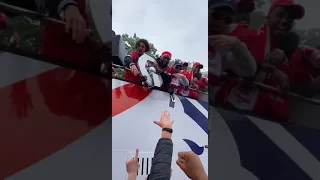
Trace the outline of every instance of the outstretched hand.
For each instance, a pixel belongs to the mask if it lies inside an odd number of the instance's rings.
[[[170,120],[170,114],[167,110],[163,112],[160,118],[160,121],[154,121],[154,123],[158,125],[161,128],[168,128],[172,129],[172,125],[174,122],[174,120]]]

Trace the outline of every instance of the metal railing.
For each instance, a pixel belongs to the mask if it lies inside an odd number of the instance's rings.
[[[126,67],[115,64],[112,64],[113,67],[118,68],[125,70],[131,71],[130,70],[130,69]],[[190,87],[188,89],[192,91],[195,91],[201,94],[209,95],[208,94],[208,92],[201,91],[194,89]],[[138,75],[143,76],[141,74]]]

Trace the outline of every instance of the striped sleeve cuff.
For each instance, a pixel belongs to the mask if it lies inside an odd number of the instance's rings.
[[[77,6],[78,5],[76,1],[72,0],[63,0],[59,5],[57,11],[57,12],[59,15],[63,14],[63,12],[65,9],[67,5],[76,5]]]

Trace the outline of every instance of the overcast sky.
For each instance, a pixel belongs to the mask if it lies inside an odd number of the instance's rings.
[[[112,3],[112,29],[118,34],[127,34],[132,35],[136,33],[138,37],[146,39],[150,42],[153,43],[158,50],[158,55],[167,50],[172,53],[172,59],[180,59],[184,61],[200,61],[206,70],[208,65],[207,61],[208,57],[207,45],[207,32],[208,28],[207,17],[207,8],[208,0],[131,0],[113,0]]]

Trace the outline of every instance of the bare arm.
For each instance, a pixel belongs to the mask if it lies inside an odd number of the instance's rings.
[[[232,50],[234,58],[232,63],[229,63],[229,68],[237,75],[243,77],[249,77],[253,76],[256,72],[257,70],[257,66],[256,62],[254,58],[251,54],[246,45],[239,40],[238,40]]]

